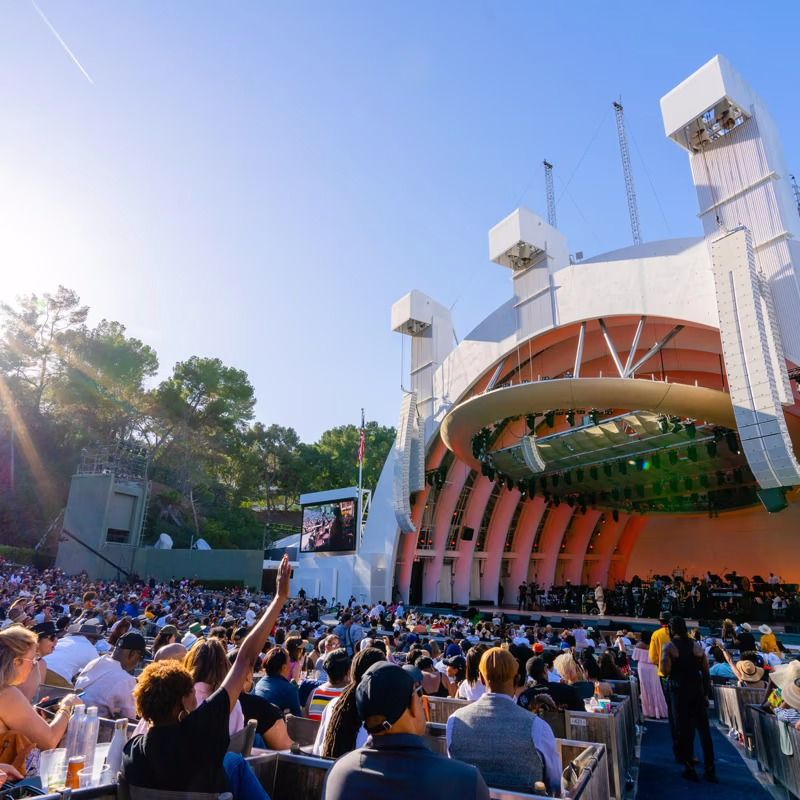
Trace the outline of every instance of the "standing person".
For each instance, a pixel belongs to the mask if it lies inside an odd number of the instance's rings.
[[[684,619],[676,616],[670,622],[672,641],[665,646],[662,653],[661,672],[667,676],[677,735],[677,758],[684,767],[683,778],[695,781],[699,779],[694,767],[694,734],[698,733],[703,751],[706,781],[717,783],[713,744],[710,732],[707,710],[710,683],[708,662],[702,645],[689,637]]]
[[[598,609],[598,614],[601,616],[605,616],[606,612],[606,605],[604,591],[600,582],[598,582],[595,587],[594,594]]]
[[[527,585],[524,580],[518,587],[518,610],[522,610],[526,606],[527,600],[527,595],[528,589]]]
[[[323,800],[348,800],[355,797],[379,797],[383,800],[456,800],[489,800],[489,791],[477,768],[433,753],[422,738],[426,725],[421,695],[410,672],[397,665],[383,662],[372,666],[364,675],[355,692],[355,701],[358,714],[370,735],[364,747],[340,757],[328,773],[323,789]]]
[[[357,644],[363,637],[363,632],[360,626],[354,623],[353,616],[348,612],[344,612],[341,617],[340,624],[333,629],[333,634],[339,638],[342,647],[346,649],[349,656],[352,658],[357,651]]]
[[[662,670],[662,660],[663,650],[670,641],[671,637],[669,626],[671,615],[669,611],[662,611],[659,615],[660,628],[652,634],[648,653],[650,661],[657,666],[658,672],[667,709],[674,756],[678,760],[677,741],[677,732],[673,715],[673,708],[669,694],[669,684],[666,676]]]
[[[668,711],[664,694],[659,677],[658,668],[650,659],[649,652],[652,636],[651,631],[644,631],[639,642],[634,647],[632,657],[638,664],[638,672],[643,716],[657,719],[663,719],[668,718]]]

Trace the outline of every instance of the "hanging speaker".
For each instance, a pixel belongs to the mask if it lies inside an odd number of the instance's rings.
[[[474,536],[474,529],[470,527],[465,526],[462,530],[462,535],[461,537],[463,541],[471,541]]]

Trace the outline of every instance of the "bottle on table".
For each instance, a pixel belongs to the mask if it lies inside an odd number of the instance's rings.
[[[117,775],[121,768],[123,752],[124,747],[127,741],[127,736],[128,720],[124,718],[116,720],[113,736],[105,762],[109,765],[111,779],[115,781]]]

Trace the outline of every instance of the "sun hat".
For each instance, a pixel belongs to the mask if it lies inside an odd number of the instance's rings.
[[[359,718],[364,722],[371,718],[378,718],[368,729],[368,733],[377,733],[388,730],[401,718],[410,704],[415,682],[414,676],[400,666],[386,662],[379,662],[368,669],[356,689],[355,703]]]
[[[770,676],[773,683],[781,690],[781,694],[783,701],[796,710],[800,710],[800,661],[795,660],[785,665],[775,667]]]
[[[752,628],[750,624],[746,622],[745,622],[740,625],[742,630],[746,632],[751,632]]]
[[[763,668],[759,667],[750,660],[742,660],[735,664],[734,668],[738,678],[742,681],[747,683],[758,682],[762,680],[765,672]]]
[[[772,633],[772,629],[767,625],[766,624],[762,624],[759,628],[759,632],[764,635],[768,635]]]

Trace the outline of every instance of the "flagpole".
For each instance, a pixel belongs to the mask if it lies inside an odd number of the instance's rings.
[[[361,426],[359,439],[358,474],[358,543],[360,544],[363,533],[363,472],[364,450],[362,443],[365,436],[365,423],[364,410],[362,407],[361,412]]]

